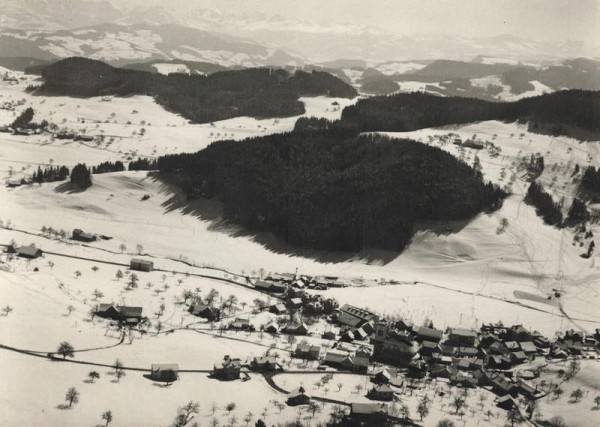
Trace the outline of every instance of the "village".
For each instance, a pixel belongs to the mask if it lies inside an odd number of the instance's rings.
[[[123,341],[134,334],[175,333],[179,330],[193,330],[217,337],[261,344],[266,348],[261,355],[223,354],[221,360],[213,360],[213,365],[181,369],[177,360],[134,369],[144,371],[143,377],[153,382],[176,388],[179,379],[197,370],[207,373],[212,380],[229,383],[250,381],[256,374],[262,376],[273,389],[282,395],[287,406],[314,412],[321,409],[318,405],[335,405],[334,415],[353,425],[409,424],[425,418],[429,412],[430,399],[424,391],[433,389],[439,398],[449,395],[450,414],[461,420],[466,414],[469,390],[479,390],[490,395],[489,402],[499,413],[487,408],[488,416],[535,422],[540,400],[564,393],[559,382],[549,381],[544,373],[548,366],[558,366],[562,382],[579,373],[582,359],[595,360],[600,350],[600,329],[592,335],[570,330],[551,339],[520,325],[483,324],[477,329],[455,328],[438,329],[431,321],[418,325],[398,316],[382,316],[356,305],[339,305],[335,299],[327,297],[327,289],[365,285],[341,277],[304,275],[297,273],[265,273],[260,277],[240,276],[233,282],[257,294],[252,307],[245,303],[239,306],[235,296],[219,297],[218,284],[208,292],[184,290],[177,304],[196,320],[175,324],[153,320],[163,314],[149,312],[150,308],[140,305],[125,305],[102,299],[102,292],[96,289],[90,316],[105,319],[107,330]],[[29,269],[49,255],[34,245],[17,246],[5,245],[2,268],[9,272],[16,259],[26,260]],[[143,275],[156,272],[154,264],[147,256],[138,256],[122,267],[127,289],[136,288]],[[349,375],[360,380],[352,387],[341,380],[337,385],[339,391],[344,387],[353,389],[351,395],[339,398],[327,386],[335,376]],[[104,237],[75,228],[69,239],[76,244],[89,244]],[[47,357],[57,362],[66,361],[64,349],[48,353]],[[406,403],[414,398],[421,395],[412,411]],[[281,382],[287,375],[301,377],[300,381],[290,381]],[[318,378],[313,385],[301,379]],[[163,303],[158,311],[166,311]],[[575,390],[573,399],[580,399]],[[116,366],[117,371],[128,366]]]

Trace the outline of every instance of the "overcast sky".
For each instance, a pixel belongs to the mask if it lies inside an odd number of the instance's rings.
[[[278,15],[291,20],[304,20],[314,23],[327,23],[361,25],[395,31],[400,34],[441,33],[471,37],[489,37],[502,34],[508,34],[541,41],[580,40],[596,46],[600,39],[600,0],[317,0],[126,0],[129,5],[133,3],[147,5],[151,2],[169,6],[169,10],[174,14],[183,13],[189,8],[215,9],[225,12],[251,15],[263,14],[269,17]],[[117,7],[122,6],[125,0],[113,0]]]

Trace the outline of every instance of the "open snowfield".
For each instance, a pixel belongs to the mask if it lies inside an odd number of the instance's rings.
[[[531,97],[553,92],[553,89],[535,80],[530,82],[534,87],[534,89],[518,94],[511,93],[511,87],[502,83],[500,76],[492,76],[470,79],[470,81],[473,86],[486,88],[490,85],[498,86],[502,88],[502,92],[496,95],[495,98],[502,101],[509,102],[517,101],[524,98]]]
[[[191,124],[179,115],[166,111],[151,98],[146,96],[77,98],[54,96],[50,97],[30,95],[24,91],[28,84],[38,84],[35,77],[16,72],[9,72],[13,76],[26,79],[15,85],[0,81],[0,104],[21,102],[12,111],[0,109],[0,126],[9,125],[26,107],[33,107],[35,112],[34,121],[47,120],[62,129],[95,136],[97,141],[89,142],[66,140],[53,140],[51,135],[17,136],[9,134],[0,134],[0,141],[3,147],[0,153],[0,174],[5,175],[11,165],[17,173],[25,167],[23,174],[32,174],[31,165],[49,163],[51,158],[55,164],[70,166],[82,161],[93,164],[103,161],[126,160],[140,156],[153,157],[171,153],[190,152],[198,151],[215,141],[223,139],[243,139],[249,137],[291,131],[298,117],[259,120],[247,117],[234,118],[209,124]],[[306,111],[304,115],[336,119],[340,117],[342,109],[357,100],[341,98],[312,97],[303,99]]]

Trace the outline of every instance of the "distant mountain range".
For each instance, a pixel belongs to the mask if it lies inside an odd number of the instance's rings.
[[[330,72],[364,94],[383,94],[421,91],[448,96],[476,97],[481,99],[510,101],[562,89],[581,89],[600,90],[600,62],[591,59],[598,53],[592,47],[575,42],[549,43],[532,41],[506,35],[479,39],[437,35],[403,36],[379,29],[336,24],[328,26],[257,13],[241,14],[233,10],[225,12],[214,9],[201,9],[179,0],[171,0],[178,8],[154,4],[134,7],[104,0],[79,1],[63,0],[5,0],[0,12],[0,66],[37,73],[49,63],[68,57],[84,57],[103,61],[115,66],[160,73],[209,74],[227,69],[269,66],[314,69]],[[171,12],[176,9],[180,11],[179,16]]]
[[[61,41],[55,38],[50,44],[41,42],[35,44],[41,49],[63,57],[67,50],[76,51],[82,42],[68,38],[81,39],[76,32],[56,33],[57,30],[67,30],[97,28],[99,38],[107,28],[106,36],[123,48],[121,55],[134,59],[127,45],[134,46],[138,52],[136,58],[141,60],[141,52],[146,51],[145,59],[180,59],[218,62],[222,65],[235,63],[239,65],[259,64],[279,65],[298,62],[302,57],[313,63],[333,61],[343,58],[364,60],[370,64],[396,60],[417,60],[441,58],[468,61],[480,55],[517,61],[554,61],[574,57],[593,57],[598,55],[598,46],[589,46],[577,41],[547,42],[528,40],[509,35],[481,38],[469,38],[440,34],[404,35],[364,25],[322,24],[257,12],[249,14],[232,10],[202,9],[193,2],[178,0],[134,6],[127,2],[111,2],[107,0],[74,1],[70,0],[4,0],[0,12],[0,29],[6,30],[11,28],[26,30],[27,38],[37,42],[40,37],[67,37]],[[137,33],[138,45],[128,36],[121,38],[103,23],[127,24],[151,32],[154,40],[145,46]],[[98,47],[97,42],[88,47],[96,54],[95,59],[111,60]],[[46,36],[40,35],[40,31],[52,31]]]
[[[8,29],[0,30],[0,57],[25,57],[49,60],[77,56],[106,61],[116,65],[162,60],[167,61],[175,59],[190,61],[206,62],[227,67],[233,66],[254,67],[267,65],[276,66],[299,66],[305,63],[304,59],[290,55],[283,50],[272,48],[250,41],[238,38],[171,24],[159,25],[140,24],[130,25],[102,24],[70,30],[38,30]]]

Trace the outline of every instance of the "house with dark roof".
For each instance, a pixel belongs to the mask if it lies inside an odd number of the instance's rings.
[[[322,362],[323,364],[328,365],[334,367],[340,367],[342,362],[349,357],[349,353],[347,352],[335,350],[331,350],[326,352],[325,356]]]
[[[295,350],[293,354],[295,357],[307,360],[318,360],[320,355],[321,347],[316,345],[311,345],[306,341],[302,341],[297,345]]]
[[[340,340],[346,342],[350,342],[354,341],[355,337],[353,332],[349,329],[348,329],[343,332],[342,332],[340,336]]]
[[[153,271],[153,262],[148,260],[134,258],[130,260],[130,269],[133,270],[140,271],[149,272]]]
[[[266,279],[273,282],[282,282],[286,284],[290,284],[294,282],[296,278],[296,275],[292,273],[270,273],[267,277]]]
[[[143,318],[143,307],[127,306],[115,306],[112,304],[103,304],[99,304],[95,312],[97,316],[114,320],[130,325],[135,325],[141,322]]]
[[[271,306],[270,305],[269,312],[278,315],[286,313],[287,310],[284,304],[282,303],[278,303]]]
[[[273,324],[268,324],[264,329],[264,331],[272,335],[277,335],[279,332],[279,330],[277,326]]]
[[[341,362],[341,366],[345,369],[350,370],[355,373],[366,374],[368,370],[370,363],[369,359],[365,357],[353,356],[349,356]]]
[[[433,353],[440,353],[442,352],[440,347],[438,343],[430,341],[423,341],[419,349],[419,353],[423,356],[428,357],[432,356]]]
[[[73,230],[72,235],[72,239],[75,240],[85,242],[92,242],[97,240],[97,238],[94,234],[87,233],[80,229],[77,228]]]
[[[347,304],[346,304],[340,308],[340,312],[337,318],[338,323],[354,328],[360,327],[363,324],[370,321],[376,321],[378,316],[366,310]]]
[[[392,372],[389,368],[385,367],[378,369],[374,374],[371,381],[377,384],[385,384],[389,383],[392,377],[396,375],[396,372]]]
[[[251,324],[249,319],[247,318],[237,318],[229,325],[229,329],[242,330],[253,330],[253,326]]]
[[[545,396],[546,393],[529,383],[521,379],[519,379],[518,383],[517,381],[518,392],[526,398],[531,400],[540,398]]]
[[[308,335],[308,329],[304,323],[305,322],[293,322],[289,324],[283,329],[283,332],[288,334],[295,335]]]
[[[510,395],[506,394],[496,399],[496,406],[507,411],[518,405],[514,398]]]
[[[472,347],[455,347],[454,350],[454,355],[458,357],[474,357],[478,356],[479,352],[478,348]]]
[[[524,363],[529,359],[523,351],[516,351],[518,352],[514,352],[510,353],[511,362],[514,364],[520,364]]]
[[[233,359],[226,355],[222,362],[214,364],[213,371],[213,377],[222,380],[226,381],[238,379],[240,378],[241,366],[241,362],[239,358]]]
[[[16,252],[19,257],[21,257],[29,259],[35,259],[42,256],[43,254],[42,250],[37,248],[36,247],[32,245],[27,245],[29,246],[22,246],[16,249]]]
[[[367,397],[373,400],[386,401],[390,401],[394,400],[395,394],[394,390],[390,386],[386,384],[380,384],[375,386],[367,392]]]
[[[302,307],[303,303],[302,299],[298,297],[296,298],[292,298],[287,301],[287,307],[291,309],[298,309]]]
[[[388,416],[388,406],[384,403],[363,403],[353,402],[351,405],[350,418],[356,423],[360,425],[370,425],[374,426],[379,425],[383,425],[386,423]]]
[[[262,280],[259,279],[254,283],[254,287],[258,290],[273,293],[281,293],[285,292],[286,288],[285,284],[269,281]]]
[[[282,370],[281,365],[277,362],[277,358],[274,356],[264,356],[260,357],[256,357],[252,360],[251,365],[251,369],[255,371],[264,372],[270,372],[275,371]]]
[[[452,328],[450,332],[448,339],[446,340],[446,344],[456,346],[475,347],[478,335],[478,332],[473,330],[460,328]]]
[[[286,403],[290,406],[294,406],[303,405],[309,404],[310,400],[310,396],[306,394],[305,390],[302,386],[298,388],[291,391],[288,395]]]
[[[518,389],[515,384],[510,381],[503,375],[499,375],[491,380],[492,391],[499,396],[510,395],[513,397],[516,397],[518,393]]]
[[[441,341],[443,335],[443,331],[432,328],[415,326],[412,329],[416,337],[416,340],[420,341],[424,341],[435,342],[437,343]]]
[[[151,369],[150,378],[154,381],[162,382],[171,383],[179,379],[178,374],[179,367],[178,364],[152,364]]]
[[[493,355],[488,358],[487,366],[491,369],[502,370],[509,369],[512,365],[511,361],[507,356],[501,355]]]
[[[219,308],[210,305],[199,301],[192,304],[189,309],[189,312],[194,315],[211,321],[217,321],[220,319],[221,311]]]

